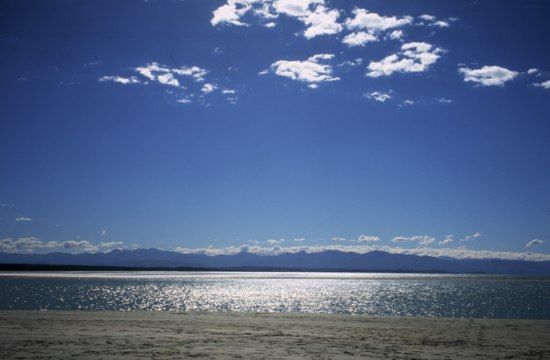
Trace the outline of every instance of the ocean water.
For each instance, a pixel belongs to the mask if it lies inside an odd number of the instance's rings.
[[[394,274],[366,273],[300,273],[248,272],[33,272],[29,273],[0,273],[0,310],[12,309],[29,310],[121,310],[126,311],[139,310],[276,312],[332,313],[383,316],[409,316],[550,319],[550,278],[488,275]]]

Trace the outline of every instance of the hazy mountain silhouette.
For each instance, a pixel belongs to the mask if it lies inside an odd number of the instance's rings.
[[[392,254],[381,251],[372,251],[364,254],[336,251],[326,251],[318,253],[299,252],[276,255],[260,255],[244,252],[232,255],[209,256],[204,254],[186,254],[155,249],[139,249],[135,250],[116,250],[106,253],[82,253],[76,254],[60,253],[38,254],[22,254],[0,253],[0,264],[34,264],[135,267],[144,268],[176,268],[180,267],[218,269],[280,269],[346,271],[434,271],[458,273],[474,273],[539,274],[550,275],[550,261],[534,261],[487,259],[460,259],[411,255]]]

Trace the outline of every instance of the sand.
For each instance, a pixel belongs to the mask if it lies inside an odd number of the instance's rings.
[[[550,359],[550,320],[515,320],[375,317],[305,314],[197,313],[151,312],[4,311],[0,311],[0,359],[59,359],[114,358],[118,359],[155,358],[263,359],[283,359],[418,358],[433,359],[456,358],[521,358]]]

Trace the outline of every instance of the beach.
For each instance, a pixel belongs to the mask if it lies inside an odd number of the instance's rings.
[[[144,358],[281,359],[417,358],[430,359],[455,358],[526,358],[537,359],[550,358],[550,320],[469,319],[406,317],[374,317],[327,314],[211,312],[184,313],[155,311],[110,312],[64,311],[0,311],[0,358],[11,359],[109,358],[126,359]]]

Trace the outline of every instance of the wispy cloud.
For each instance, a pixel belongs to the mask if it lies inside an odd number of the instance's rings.
[[[538,83],[532,84],[537,87],[541,87],[545,89],[550,89],[550,80],[546,80],[546,81]]]
[[[477,232],[476,233],[469,235],[468,235],[463,238],[459,240],[462,242],[471,241],[477,239],[481,237],[481,233]]]
[[[16,221],[19,222],[27,222],[32,221],[32,218],[22,216],[20,217],[16,217]]]
[[[539,239],[534,239],[530,241],[524,245],[528,248],[529,248],[541,245],[545,242],[544,241]]]
[[[137,84],[141,82],[135,77],[133,76],[128,77],[116,76],[101,76],[99,79],[100,82],[113,82],[125,85],[132,84]]]
[[[406,242],[416,242],[421,246],[426,246],[431,244],[435,242],[437,238],[425,235],[418,235],[416,236],[407,237],[405,236],[397,236],[392,239],[392,242],[399,242],[397,243]]]
[[[446,235],[444,239],[439,241],[438,244],[441,245],[446,245],[451,243],[454,242],[454,236],[452,235]]]
[[[450,26],[450,25],[449,21],[446,21],[438,19],[435,16],[427,14],[423,14],[418,17],[422,21],[417,25],[437,26],[435,27],[446,28]]]
[[[437,98],[436,97],[435,102],[443,104],[448,104],[452,103],[452,100],[451,99],[443,98]]]
[[[190,66],[172,67],[162,65],[157,62],[150,62],[143,65],[132,68],[131,71],[136,75],[127,75],[103,76],[99,78],[99,82],[115,82],[123,85],[134,84],[140,84],[147,85],[156,84],[167,88],[165,93],[172,94],[178,98],[174,99],[177,103],[186,104],[192,103],[194,98],[199,103],[207,105],[204,96],[212,93],[219,88],[218,84],[212,81],[204,83],[209,75],[209,71],[199,66],[194,65]],[[235,104],[237,100],[236,90],[226,89],[222,92],[223,97],[231,103]]]
[[[375,91],[373,92],[363,94],[363,96],[370,100],[373,100],[379,102],[387,102],[385,101],[392,99],[391,92],[392,91],[388,92],[379,91]]]

